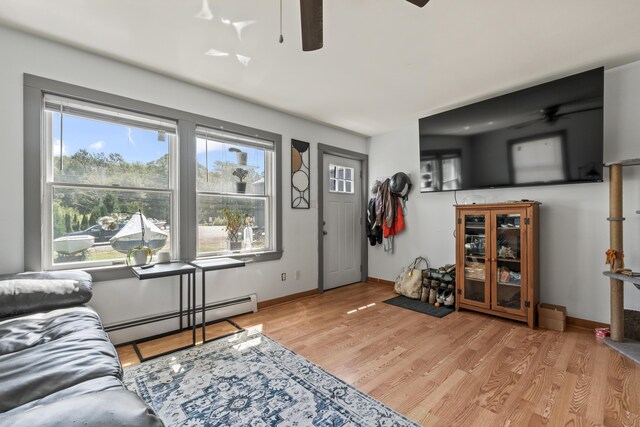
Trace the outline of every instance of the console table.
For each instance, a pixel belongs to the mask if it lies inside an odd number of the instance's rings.
[[[189,263],[192,266],[201,270],[202,272],[202,291],[201,289],[202,297],[202,339],[203,343],[207,342],[206,337],[206,316],[205,312],[206,308],[205,300],[206,272],[211,271],[242,267],[246,265],[244,261],[242,261],[230,258],[216,258],[214,259],[210,259],[196,260]],[[228,318],[223,318],[210,323],[224,322],[225,321],[231,324],[240,331],[244,329]],[[194,303],[194,313],[195,311],[195,301]],[[194,315],[194,324],[195,322],[195,313]]]
[[[179,276],[179,306],[180,326],[179,331],[183,331],[183,276],[187,275],[187,327],[192,329],[192,344],[185,346],[145,358],[141,353],[138,347],[138,344],[156,339],[177,332],[174,331],[146,338],[142,340],[138,340],[133,343],[133,347],[141,362],[158,357],[180,350],[192,347],[196,345],[196,282],[196,268],[186,263],[180,262],[170,262],[172,263],[155,264],[150,267],[132,267],[134,275],[140,280]],[[204,307],[204,293],[201,300]]]

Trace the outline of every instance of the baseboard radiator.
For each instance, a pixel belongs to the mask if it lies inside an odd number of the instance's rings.
[[[179,329],[180,310],[173,311],[151,316],[120,322],[105,325],[105,329],[108,333],[111,340],[114,344],[124,343],[150,336],[158,335],[167,332]],[[256,293],[244,296],[238,297],[231,299],[214,302],[207,304],[205,310],[206,321],[210,322],[218,319],[231,317],[252,312],[257,312],[257,298]],[[196,306],[196,324],[202,324],[202,306]],[[187,326],[186,303],[183,314],[183,327]]]

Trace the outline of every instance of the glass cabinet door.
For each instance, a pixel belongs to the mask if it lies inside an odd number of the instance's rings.
[[[523,312],[523,264],[522,259],[523,235],[521,226],[524,222],[522,213],[496,213],[494,218],[495,224],[495,237],[493,261],[495,261],[495,286],[493,290],[493,308],[511,312]]]
[[[487,254],[487,231],[491,229],[488,226],[488,215],[481,213],[466,213],[462,215],[461,227],[460,231],[464,233],[463,246],[461,249],[464,259],[464,270],[462,276],[462,299],[464,302],[488,308],[490,304],[489,297],[489,287],[487,283],[489,268]]]

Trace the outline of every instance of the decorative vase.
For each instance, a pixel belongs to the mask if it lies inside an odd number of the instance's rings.
[[[240,166],[244,166],[248,164],[247,163],[248,153],[240,151],[236,153],[237,164]]]
[[[138,249],[140,250],[136,250],[133,254],[133,257],[135,264],[133,265],[138,266],[147,264],[148,254],[148,250],[146,249]]]
[[[240,251],[242,248],[242,242],[238,241],[228,241],[229,249],[229,251]]]
[[[239,193],[245,193],[247,184],[246,182],[236,182],[236,192]]]

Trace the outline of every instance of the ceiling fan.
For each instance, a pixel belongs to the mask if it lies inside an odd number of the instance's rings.
[[[541,122],[552,125],[563,119],[567,119],[569,115],[592,111],[603,109],[602,105],[585,105],[576,109],[564,109],[568,104],[558,104],[556,105],[552,105],[541,109],[537,112],[538,118],[513,126],[514,129],[519,129]]]
[[[303,51],[312,51],[317,50],[323,47],[323,0],[300,0],[302,35]],[[423,7],[427,4],[429,0],[405,0],[419,7]]]

